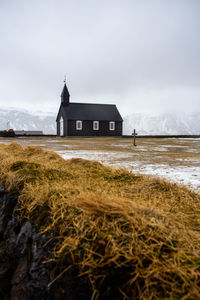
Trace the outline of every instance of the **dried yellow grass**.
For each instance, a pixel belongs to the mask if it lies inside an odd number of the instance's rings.
[[[97,162],[78,159],[65,160],[55,153],[43,150],[39,147],[22,147],[15,143],[8,145],[0,145],[0,176],[1,180],[9,191],[15,191],[19,192],[20,212],[20,219],[29,218],[40,231],[56,238],[56,244],[54,249],[53,258],[59,266],[59,271],[55,276],[55,280],[71,269],[75,268],[79,270],[79,275],[89,278],[93,292],[92,299],[112,299],[200,299],[200,195],[190,191],[185,187],[170,183],[164,180],[147,176],[135,175],[125,170],[117,170],[106,167]]]

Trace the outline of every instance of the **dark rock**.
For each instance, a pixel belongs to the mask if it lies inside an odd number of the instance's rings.
[[[5,193],[6,195],[6,191],[1,183],[0,184],[0,199]]]
[[[2,204],[0,210],[0,241],[2,240],[4,233],[6,229],[8,223],[12,218],[13,211],[16,205],[17,201],[17,196],[15,195],[4,195],[4,196],[1,200]]]
[[[0,243],[0,299],[7,299],[5,298],[9,295],[12,287],[11,281],[12,279],[13,273],[16,267],[16,263],[12,255],[11,257],[8,251],[6,242],[2,242],[4,243]],[[9,298],[9,297],[7,298],[8,300]]]
[[[19,259],[17,267],[13,275],[12,281],[12,285],[18,285],[23,282],[23,281],[27,276],[27,272],[28,266],[27,257],[26,256]]]
[[[17,195],[13,194],[9,194],[5,197],[4,195],[4,198],[3,205],[1,209],[3,214],[10,218],[11,220],[13,212],[13,211],[17,203]]]
[[[33,232],[31,223],[28,220],[27,222],[23,224],[17,238],[16,245],[17,243],[18,254],[19,256],[22,255],[24,256],[26,254],[32,243],[32,232]]]
[[[55,283],[51,285],[50,289],[49,294],[48,300],[66,300],[64,299],[71,300],[87,300],[91,299],[92,296],[91,285],[87,278],[82,278],[78,277],[78,273],[77,270],[75,270],[69,273],[71,274],[65,274],[58,279],[60,280],[55,281]]]
[[[54,262],[49,261],[52,257],[53,250],[56,240],[53,233],[46,235],[38,233],[35,227],[27,220],[20,223],[17,218],[17,195],[7,193],[1,194],[2,185],[0,185],[0,300],[58,300],[66,299],[71,300],[86,300],[91,298],[92,294],[90,287],[90,282],[86,279],[78,277],[78,269],[76,268],[59,276],[63,269],[60,270]],[[65,260],[63,266],[66,267],[71,263],[71,260]],[[54,279],[58,276],[57,280]]]
[[[26,256],[19,259],[17,267],[14,272],[13,275],[12,280],[11,299],[12,300],[18,300],[18,299],[22,300],[26,300],[30,299],[30,296],[28,292],[26,287],[28,279],[27,275],[28,269],[28,263],[27,258]]]

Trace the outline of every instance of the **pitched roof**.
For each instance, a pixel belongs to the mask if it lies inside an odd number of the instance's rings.
[[[107,104],[99,104],[79,103],[70,103],[66,106],[61,104],[62,108],[62,110],[64,113],[66,118],[70,120],[89,120],[96,121],[94,120],[105,121],[123,121],[123,120],[116,106],[117,105]]]

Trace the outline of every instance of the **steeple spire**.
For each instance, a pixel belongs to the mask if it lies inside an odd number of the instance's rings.
[[[64,78],[64,85],[61,95],[61,103],[65,105],[68,105],[69,103],[69,101],[70,95],[66,85],[66,75]]]

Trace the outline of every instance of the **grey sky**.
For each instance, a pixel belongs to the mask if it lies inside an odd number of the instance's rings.
[[[116,103],[123,115],[137,112],[182,110],[186,112],[191,111],[200,111],[200,0],[194,0],[36,0],[32,1],[22,0],[0,0],[0,107],[7,106],[38,110],[57,111],[59,104],[64,75],[67,75],[67,83],[71,96],[71,101],[106,103]]]

